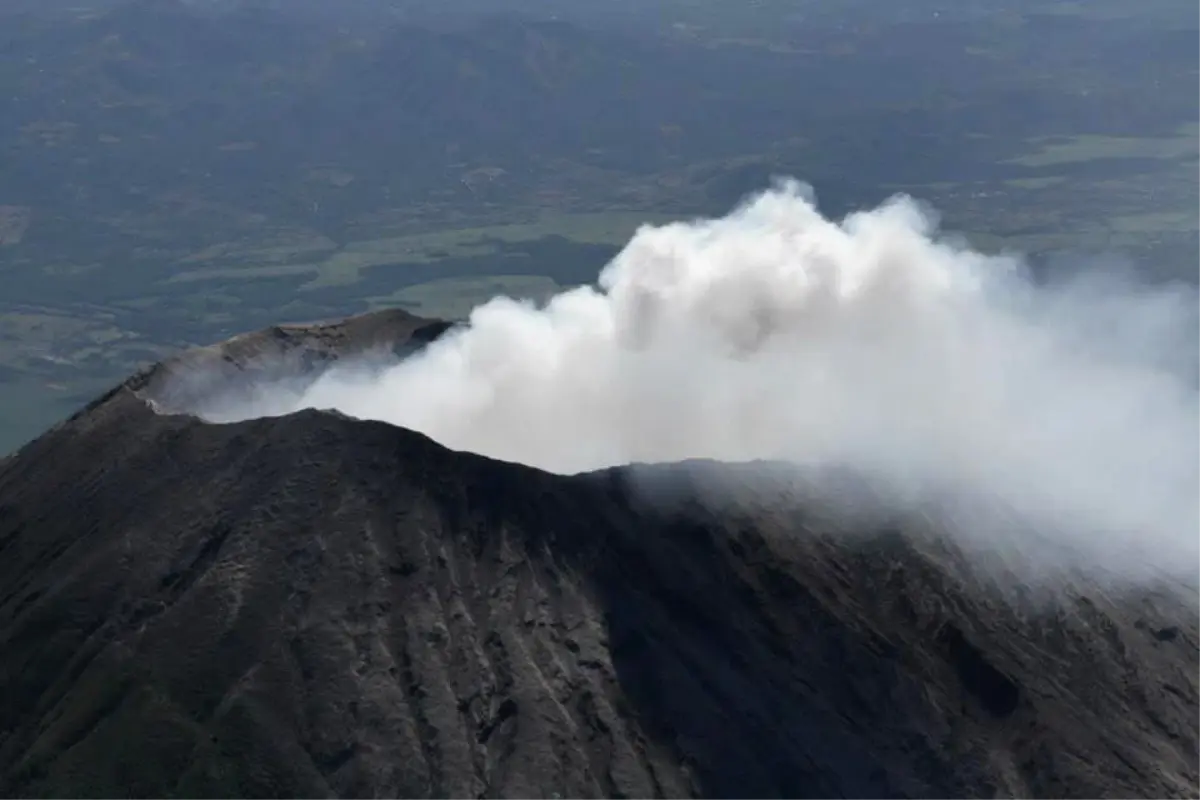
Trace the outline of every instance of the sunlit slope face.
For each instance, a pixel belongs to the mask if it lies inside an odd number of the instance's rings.
[[[754,198],[724,218],[643,227],[604,271],[598,286],[561,293],[540,309],[500,297],[474,310],[467,327],[436,342],[420,356],[382,368],[337,368],[303,390],[262,386],[254,403],[218,404],[200,411],[214,421],[289,412],[304,407],[330,408],[423,431],[448,446],[566,473],[625,463],[705,458],[733,461],[776,459],[808,466],[848,467],[872,477],[892,498],[930,500],[978,509],[999,506],[1043,530],[1064,531],[1111,563],[1153,547],[1158,567],[1196,570],[1198,405],[1194,377],[1195,296],[1192,290],[1153,289],[1091,276],[1050,286],[1034,286],[1014,259],[987,257],[938,237],[931,215],[906,197],[839,220],[824,219],[801,184],[787,183]]]

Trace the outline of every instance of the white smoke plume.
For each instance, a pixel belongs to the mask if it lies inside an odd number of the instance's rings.
[[[1128,571],[1134,563],[1196,581],[1200,531],[1200,410],[1196,381],[1196,295],[1192,289],[1145,287],[1120,279],[1079,278],[1035,286],[1018,259],[986,256],[938,236],[932,214],[904,196],[839,221],[821,217],[805,185],[786,181],[721,218],[643,227],[600,276],[599,286],[564,291],[542,307],[499,297],[473,310],[468,325],[409,360],[380,369],[334,369],[301,393],[267,392],[251,407],[208,409],[213,421],[285,413],[305,407],[328,408],[421,431],[448,446],[566,474],[626,463],[708,458],[726,461],[780,460],[808,467],[848,467],[870,476],[899,498],[975,498],[1002,504],[1033,527],[1053,534],[1105,570]]]

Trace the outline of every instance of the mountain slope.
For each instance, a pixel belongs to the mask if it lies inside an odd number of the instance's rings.
[[[226,425],[155,413],[142,398],[172,411],[269,360],[299,370],[354,350],[420,345],[445,327],[392,311],[326,327],[275,329],[190,354],[137,376],[0,465],[0,792],[6,796],[681,796],[1187,796],[1197,782],[1197,614],[1192,601],[1166,593],[1065,595],[1046,607],[1019,602],[981,578],[944,543],[917,530],[844,531],[798,501],[783,502],[746,468],[705,463],[564,477],[451,451],[414,432],[317,411]],[[632,478],[668,474],[676,481],[671,502],[651,503]],[[728,490],[721,503],[696,502],[717,477]],[[218,364],[225,371],[208,381],[180,382]]]

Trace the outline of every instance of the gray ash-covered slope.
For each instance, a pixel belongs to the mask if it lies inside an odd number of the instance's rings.
[[[812,510],[772,501],[762,483],[738,485],[740,468],[706,463],[675,468],[675,487],[701,487],[718,470],[728,492],[722,504],[700,504],[678,490],[671,506],[648,505],[624,469],[567,478],[450,450],[406,429],[314,411],[220,426],[166,412],[194,403],[215,381],[180,380],[203,371],[228,383],[264,359],[307,370],[340,353],[383,346],[404,349],[437,336],[446,326],[391,312],[324,327],[275,329],[188,354],[136,377],[0,464],[0,794],[70,796],[1195,796],[1197,791],[1197,610],[1189,601],[1167,593],[1066,595],[1044,606],[1015,604],[936,539],[897,529],[841,535]]]

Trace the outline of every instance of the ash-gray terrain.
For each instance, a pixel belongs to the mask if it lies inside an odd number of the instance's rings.
[[[215,425],[183,412],[209,394],[302,374],[364,351],[407,354],[442,335],[446,325],[393,310],[324,326],[274,328],[190,353],[139,373],[0,463],[0,793],[4,796],[325,796],[1189,797],[1197,789],[1197,616],[1195,588],[1166,582],[1118,586],[1078,579],[1038,593],[1024,587],[1019,570],[1005,572],[966,556],[946,536],[903,515],[859,530],[748,466],[694,462],[562,476],[449,450],[410,430],[317,410]],[[669,481],[673,491],[656,497],[646,491],[647,476]]]

